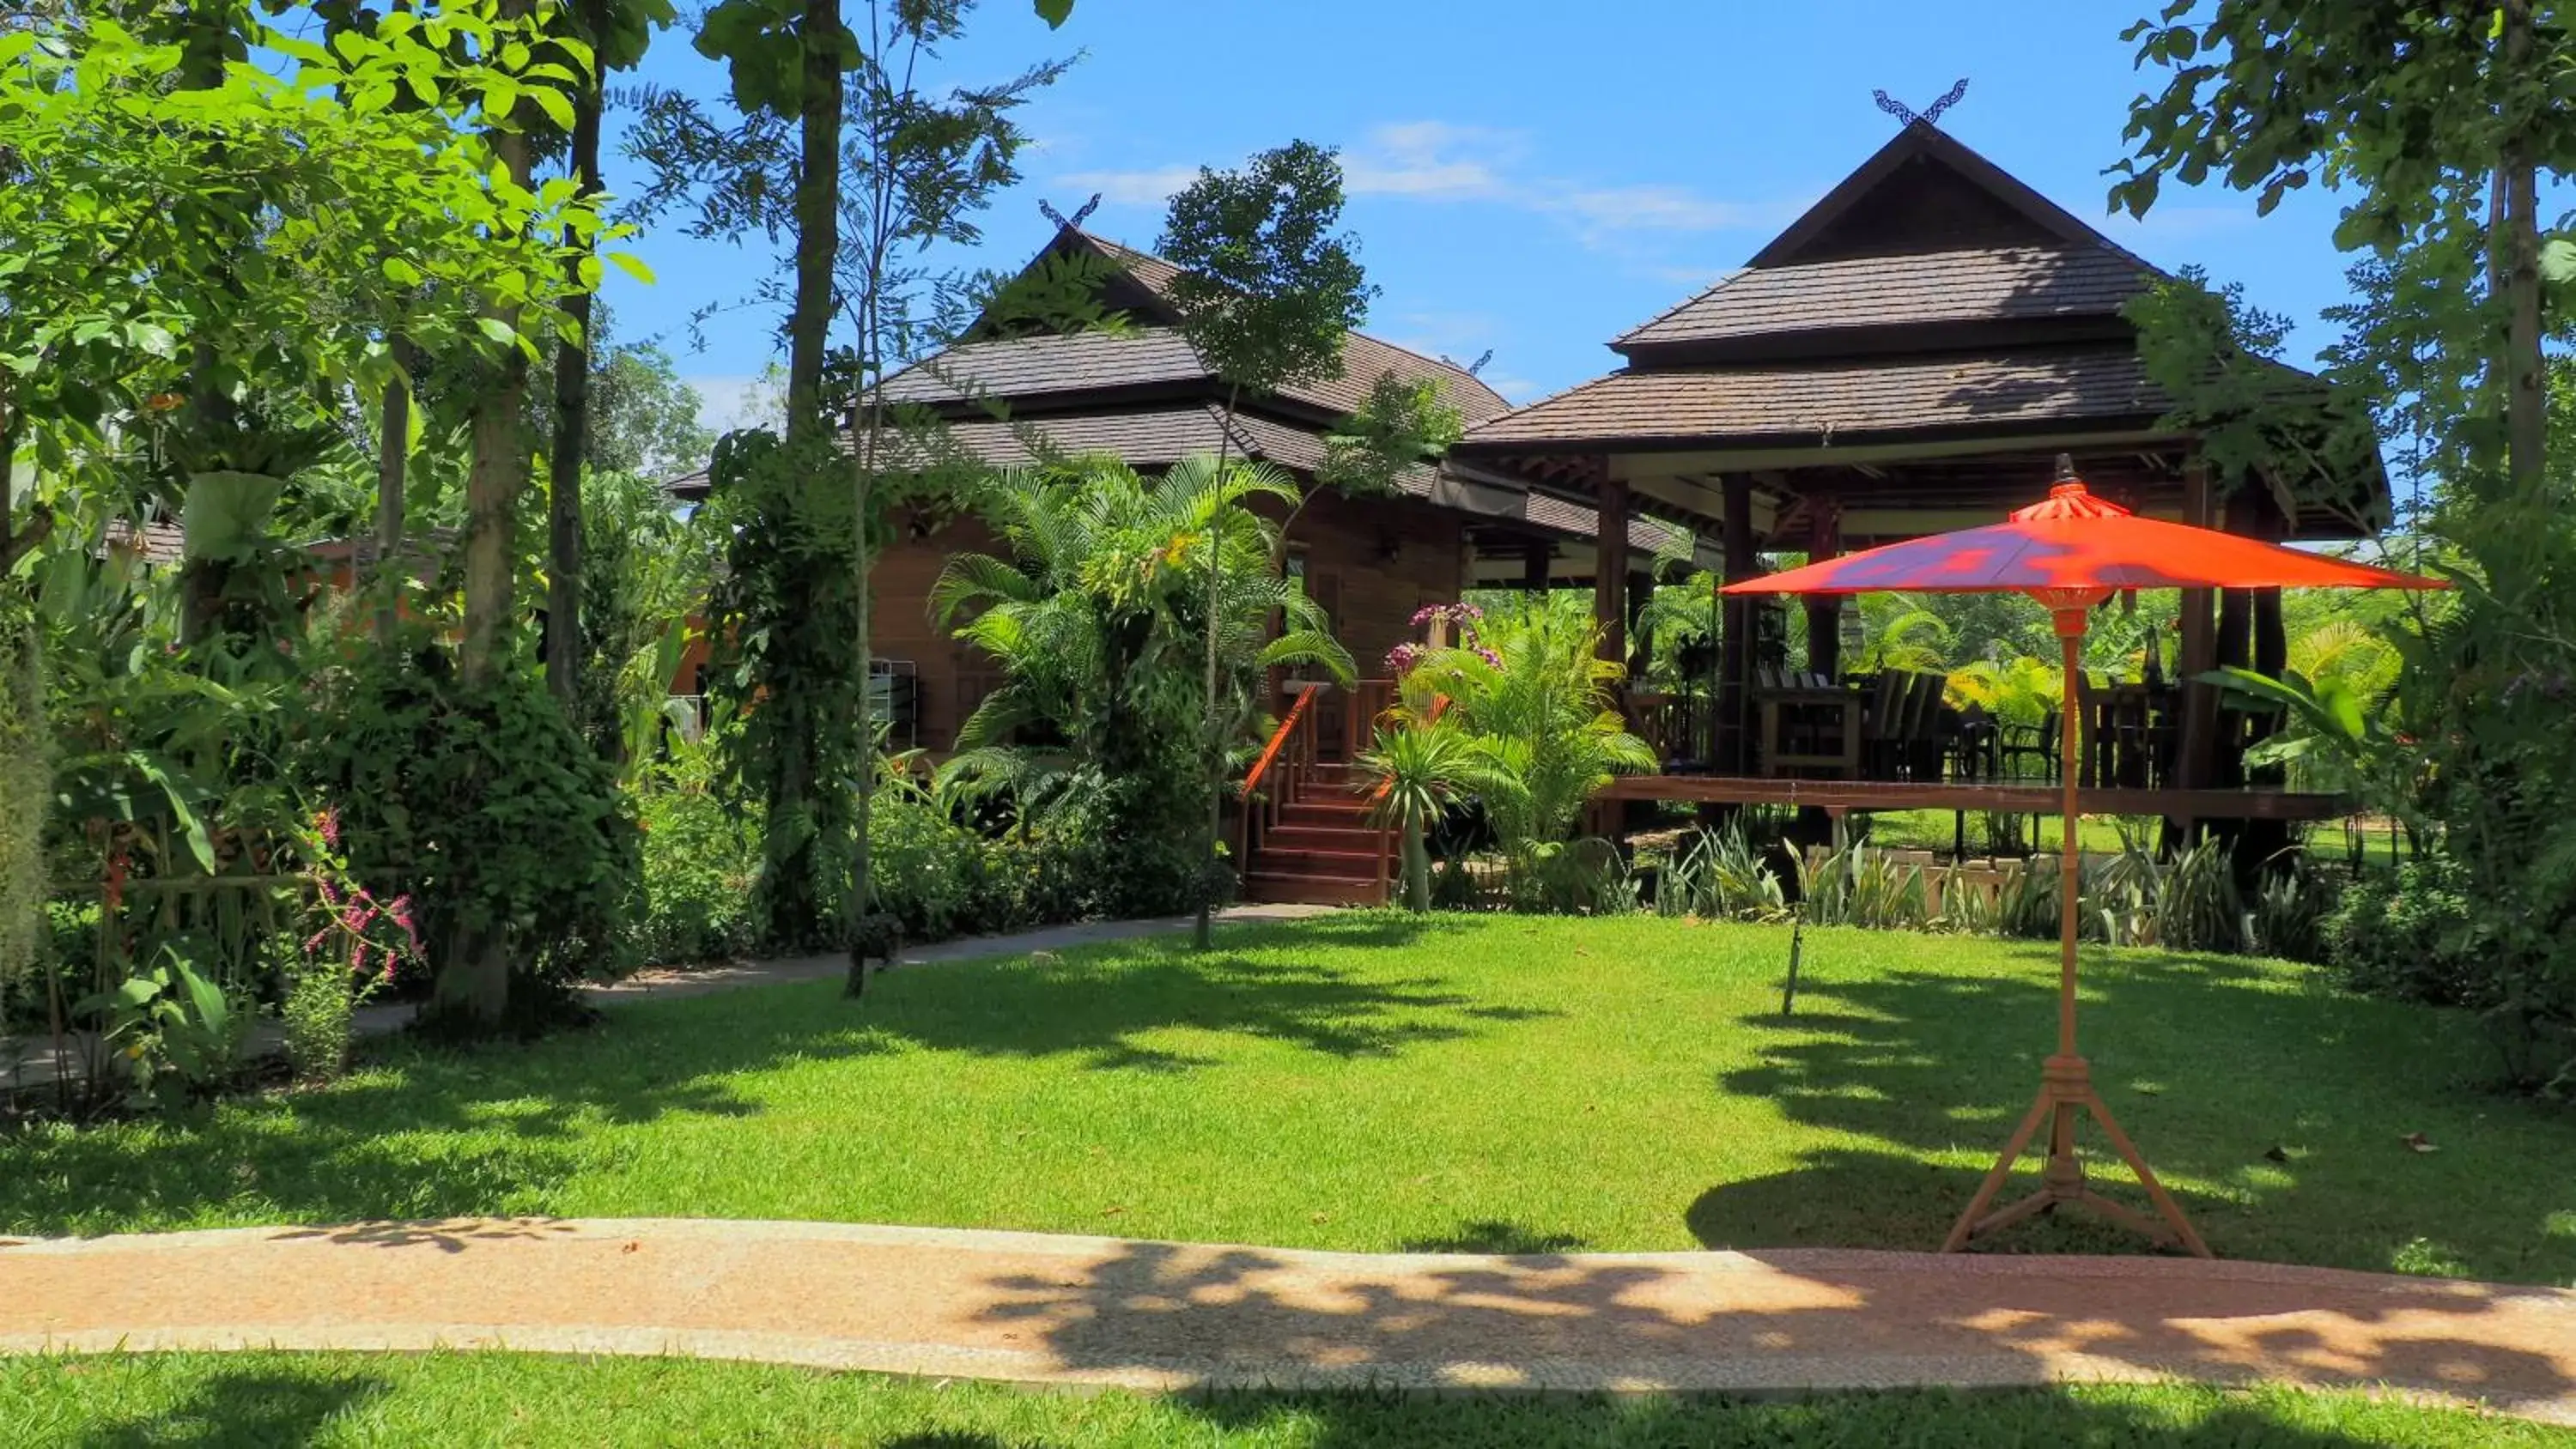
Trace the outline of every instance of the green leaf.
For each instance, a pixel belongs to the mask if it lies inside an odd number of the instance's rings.
[[[127,323],[126,334],[130,345],[153,356],[167,358],[175,356],[175,339],[167,328],[148,322]]]
[[[2565,237],[2552,237],[2542,245],[2539,260],[2541,273],[2546,280],[2555,283],[2562,283],[2576,278],[2576,241]]]
[[[603,253],[604,259],[641,284],[653,286],[656,282],[656,276],[646,263],[632,253],[620,252]]]
[[[1060,28],[1068,19],[1073,8],[1073,0],[1035,0],[1035,13],[1052,28]]]
[[[382,265],[383,276],[400,286],[416,286],[421,284],[423,277],[417,267],[400,257],[388,257]]]
[[[486,316],[477,319],[477,328],[489,339],[503,345],[518,345],[521,335],[506,322],[498,318]]]
[[[570,101],[559,91],[551,88],[539,87],[528,92],[529,96],[556,127],[565,131],[573,129],[575,122],[574,109]]]

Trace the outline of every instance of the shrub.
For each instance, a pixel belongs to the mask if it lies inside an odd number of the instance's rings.
[[[641,887],[640,838],[610,766],[586,744],[534,674],[515,670],[478,689],[458,679],[444,646],[422,631],[381,647],[355,639],[341,661],[315,673],[295,722],[294,769],[309,797],[337,809],[350,875],[380,898],[412,897],[432,960],[444,972],[456,942],[469,934],[501,931],[509,942],[514,1013],[526,1001],[545,1006],[575,977],[614,970]]]
[[[645,781],[636,804],[642,838],[643,905],[629,944],[635,959],[654,964],[694,964],[742,957],[755,949],[757,925],[750,898],[760,867],[760,850],[753,832],[703,780],[686,771],[654,770]]]
[[[896,918],[907,941],[935,940],[983,929],[977,910],[988,898],[984,889],[985,841],[919,792],[904,786],[880,790],[870,812],[868,839],[874,910]]]
[[[2440,854],[2425,854],[2406,861],[2394,871],[2371,871],[2349,884],[2320,927],[2326,959],[2345,984],[2358,991],[2443,1005],[2477,1005],[2485,974],[2479,959],[2491,945],[2487,931],[2472,909],[2469,874],[2460,863]]]

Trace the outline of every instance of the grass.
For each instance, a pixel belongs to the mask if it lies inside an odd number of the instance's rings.
[[[483,1355],[239,1354],[0,1360],[0,1414],[13,1446],[383,1446],[426,1449],[466,1446],[824,1445],[916,1449],[1514,1449],[1762,1445],[2006,1449],[2029,1446],[2329,1449],[2359,1444],[2454,1449],[2568,1444],[2569,1432],[2462,1411],[2431,1410],[2351,1395],[2112,1387],[1982,1393],[1897,1393],[1754,1402],[1716,1398],[1483,1397],[1232,1395],[1185,1398],[1037,1393],[993,1384],[939,1383],[716,1362]]]
[[[692,1215],[980,1226],[1361,1251],[1935,1245],[2032,1094],[2053,1034],[2053,947],[1900,933],[1810,930],[1798,1016],[1777,1017],[1786,931],[1633,917],[1602,920],[1354,915],[1226,934],[1212,955],[1163,938],[1021,961],[897,971],[852,1005],[825,982],[620,1006],[602,1028],[529,1046],[447,1055],[399,1044],[340,1086],[228,1101],[185,1123],[35,1128],[0,1140],[0,1231],[47,1234],[460,1214]],[[2471,1020],[2330,993],[2296,967],[2234,958],[2088,951],[2085,1037],[2103,1093],[2224,1256],[2517,1281],[2576,1283],[2576,1115],[2479,1089],[2489,1058]],[[2067,1215],[2013,1232],[2016,1250],[2131,1250],[2135,1241]]]

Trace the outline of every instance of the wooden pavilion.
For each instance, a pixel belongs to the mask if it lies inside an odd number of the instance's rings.
[[[2336,509],[2284,506],[2275,489],[2212,478],[2195,437],[2162,424],[2172,405],[2149,380],[2123,308],[2164,274],[1931,124],[1915,120],[1734,274],[1610,344],[1626,363],[1619,371],[1473,427],[1453,455],[1461,464],[1511,474],[1600,513],[1607,553],[1624,533],[1611,522],[1647,515],[1720,541],[1725,582],[1760,573],[1765,553],[1803,552],[1811,558],[1990,521],[2045,494],[2056,455],[2068,454],[2090,487],[2141,513],[2278,541],[2351,541],[2385,526],[2389,486],[2375,453],[2335,486],[2350,501]],[[1927,776],[1869,780],[1858,770],[1784,768],[1762,748],[1763,690],[1781,687],[1759,600],[1727,599],[1707,706],[1678,727],[1639,719],[1676,764],[1665,776],[1618,781],[1611,796],[1869,808],[2055,810],[2047,788]],[[2248,730],[2205,685],[2178,695],[2167,768],[2151,785],[2101,779],[2086,809],[2197,820],[2321,818],[2345,812],[2342,800],[2247,786],[2240,758]],[[2225,662],[2278,673],[2286,662],[2278,591],[2186,591],[2173,677],[2185,680]],[[1808,656],[1791,676],[1826,684],[1840,676],[1838,600],[1809,602]],[[1605,558],[1594,588],[1606,655],[1626,657],[1628,568]]]

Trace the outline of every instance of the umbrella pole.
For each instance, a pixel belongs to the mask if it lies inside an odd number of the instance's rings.
[[[1972,1239],[2070,1202],[2162,1242],[2177,1243],[2201,1259],[2214,1256],[2095,1092],[2077,1044],[2077,945],[2080,907],[2079,786],[2083,741],[2079,664],[2088,601],[2044,600],[2051,603],[2062,653],[2061,856],[2060,973],[2058,1051],[2043,1063],[2042,1084],[2036,1100],[1943,1244],[1943,1252],[1959,1252]],[[2089,1189],[2074,1148],[2074,1127],[2086,1112],[2094,1117],[2122,1159],[2131,1167],[2164,1221],[2162,1225]],[[1987,1211],[2044,1120],[2050,1125],[2048,1156],[2038,1191],[1998,1211]]]

